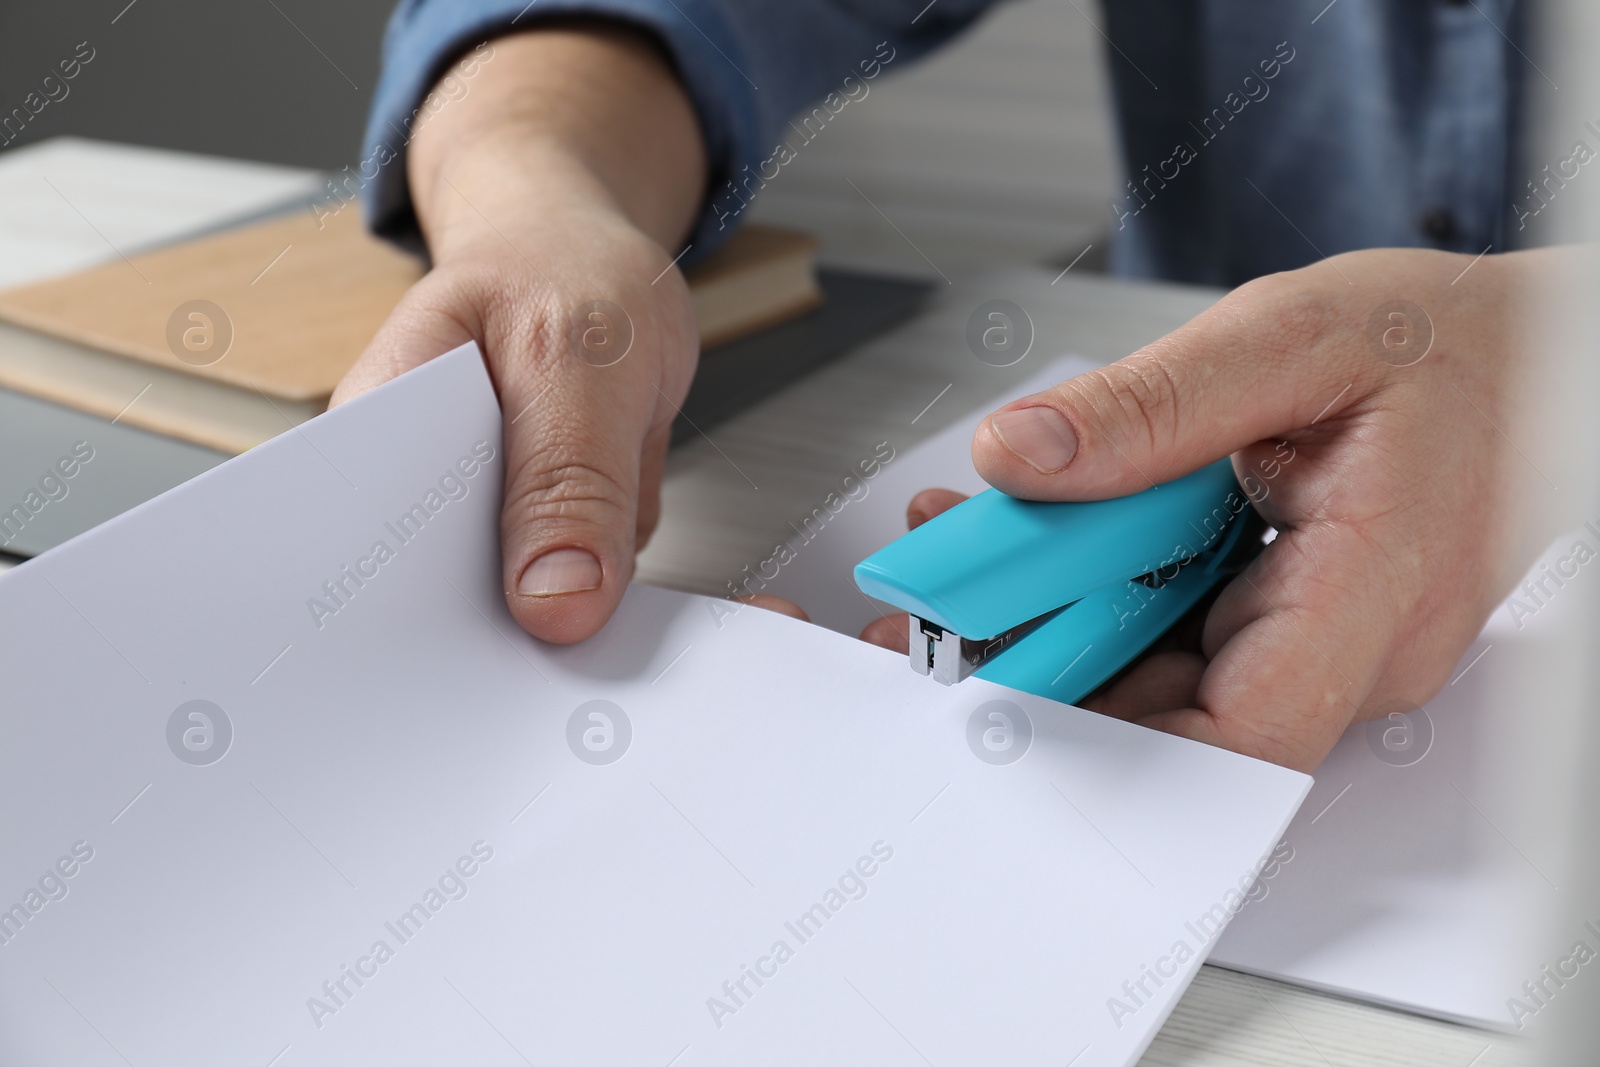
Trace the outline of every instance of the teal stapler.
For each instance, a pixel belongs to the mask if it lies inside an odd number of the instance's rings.
[[[911,667],[949,686],[972,675],[1065,703],[1077,703],[1135,659],[1182,616],[1261,551],[1266,529],[1225,459],[1172,481],[1123,498],[1077,503],[1023,501],[989,489],[925,523],[856,565],[855,581],[862,592],[909,612]]]

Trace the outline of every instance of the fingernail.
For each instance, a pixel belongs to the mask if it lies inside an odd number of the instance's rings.
[[[919,509],[913,508],[909,508],[907,514],[907,519],[908,529],[915,529],[928,521],[929,515],[925,512]]]
[[[546,553],[532,561],[523,571],[517,585],[518,595],[540,597],[554,596],[597,589],[602,583],[602,569],[596,557],[586,550],[575,548],[561,548]]]
[[[990,421],[995,435],[1008,450],[1041,473],[1050,474],[1064,469],[1076,454],[1078,441],[1072,426],[1062,414],[1053,408],[1039,406],[1006,411],[994,415]]]

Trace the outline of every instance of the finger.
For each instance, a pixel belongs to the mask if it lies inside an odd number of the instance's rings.
[[[643,550],[657,527],[661,513],[661,488],[667,454],[671,441],[672,423],[662,423],[647,435],[642,451],[636,527],[636,553]]]
[[[933,488],[924,490],[915,495],[910,502],[907,509],[907,529],[915,529],[929,520],[968,499],[968,495],[946,489]]]
[[[753,594],[733,598],[747,604],[806,622],[811,622],[809,615],[795,603],[784,598],[768,594]]]
[[[1395,633],[1424,625],[1388,593],[1398,585],[1398,576],[1387,574],[1358,534],[1346,527],[1318,524],[1281,537],[1220,598],[1212,616],[1225,619],[1214,628],[1208,623],[1207,646],[1215,642],[1217,629],[1231,629],[1206,670],[1192,707],[1157,712],[1139,720],[1163,730],[1311,772],[1367,701],[1382,674]]]
[[[1163,710],[1194,706],[1199,682],[1207,662],[1206,656],[1200,654],[1202,631],[1218,591],[1204,595],[1134,662],[1083,701],[1080,706],[1119,718],[1134,719]]]
[[[902,613],[878,618],[867,625],[860,634],[860,640],[908,656],[910,647],[910,630],[909,615]]]
[[[1312,423],[1334,400],[1346,406],[1360,402],[1378,373],[1378,361],[1346,344],[1340,328],[1347,317],[1333,300],[1320,296],[1298,272],[1259,280],[1241,288],[1180,329],[1123,360],[1006,405],[982,423],[973,440],[973,459],[982,477],[1002,491],[1030,499],[1098,499],[1129,494],[1172,479],[1255,442]]]
[[[447,294],[425,278],[407,296],[386,321],[336,387],[329,401],[329,408],[335,407],[372,388],[481,336],[482,324],[475,317],[463,320],[461,310],[453,310]]]
[[[506,475],[501,521],[502,563],[508,608],[521,626],[537,638],[565,644],[593,635],[615,610],[631,577],[640,522],[653,526],[655,499],[641,517],[639,499],[647,438],[654,447],[671,415],[655,380],[656,361],[637,358],[602,367],[573,353],[570,315],[550,286],[500,278],[497,298],[488,301],[467,282],[434,282],[432,274],[409,293],[338,388],[341,401],[472,339],[484,350],[502,406]],[[685,343],[666,329],[666,343]],[[498,313],[479,314],[487,306]]]
[[[615,362],[593,359],[593,348],[579,349],[575,338],[590,336],[588,319],[556,304],[547,287],[532,294],[503,320],[490,322],[486,340],[504,411],[507,476],[500,529],[507,604],[520,625],[537,637],[557,643],[577,642],[595,633],[613,613],[631,579],[640,527],[654,524],[654,497],[640,514],[640,486],[648,484],[644,460],[648,441],[652,459],[676,409],[659,378],[662,359],[646,357],[646,344],[679,345],[690,349],[673,359],[691,367],[693,338],[651,321],[641,307],[630,323],[599,326],[635,341]]]
[[[1119,719],[1136,720],[1159,712],[1193,706],[1206,665],[1204,657],[1192,652],[1164,651],[1146,656],[1120,676],[1081,703],[1084,708]]]
[[[1200,636],[1199,648],[1204,655],[1214,658],[1226,644],[1248,625],[1262,616],[1269,608],[1263,596],[1262,589],[1282,589],[1276,577],[1283,572],[1284,562],[1280,557],[1287,555],[1300,555],[1302,563],[1316,564],[1306,560],[1293,535],[1284,535],[1269,545],[1221,589],[1204,621]]]

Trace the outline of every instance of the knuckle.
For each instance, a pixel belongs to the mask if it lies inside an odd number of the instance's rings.
[[[566,354],[568,337],[567,318],[553,297],[519,285],[497,287],[485,295],[485,341],[491,360],[505,373],[545,370]]]
[[[523,465],[507,491],[502,510],[505,524],[510,528],[554,521],[593,523],[608,526],[631,523],[632,497],[617,478],[598,466],[575,457],[536,457]]]
[[[1081,399],[1098,418],[1145,436],[1142,444],[1153,452],[1163,449],[1175,436],[1184,391],[1181,372],[1176,368],[1174,360],[1157,346],[1153,346],[1109,366],[1081,376],[1070,383],[1068,400]]]
[[[1310,284],[1297,272],[1284,272],[1255,279],[1236,290],[1230,301],[1249,322],[1250,332],[1261,346],[1260,356],[1282,367],[1291,364],[1322,344],[1339,323],[1339,302],[1318,285]]]
[[[495,375],[547,358],[549,354],[558,351],[564,332],[563,318],[550,294],[528,280],[489,265],[454,266],[434,270],[422,278],[408,293],[397,310],[397,327],[408,332],[432,333],[444,328],[448,333],[479,339]]]
[[[421,311],[453,318],[477,328],[472,331],[486,341],[527,339],[535,335],[536,328],[560,318],[561,297],[540,279],[493,262],[469,261],[435,268],[416,283],[408,295]]]

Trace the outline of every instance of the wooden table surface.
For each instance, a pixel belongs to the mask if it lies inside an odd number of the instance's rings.
[[[788,522],[810,511],[851,467],[884,439],[902,452],[970,411],[1005,400],[1045,360],[1069,351],[1109,362],[1168,332],[1207,306],[1221,293],[1208,289],[1115,281],[1089,276],[1059,278],[1034,269],[960,271],[941,263],[952,283],[941,285],[920,317],[701,438],[676,450],[668,462],[662,523],[640,562],[641,579],[714,596],[746,565],[762,560],[787,536]],[[1341,1067],[1502,1067],[1533,1062],[1532,1049],[1513,1038],[1409,1015],[1207,966],[1176,1008],[1141,1063],[1150,1067],[1233,1065]],[[1028,355],[1011,368],[993,368],[974,357],[966,343],[966,322],[980,303],[1007,299],[1025,310],[1037,334]]]

